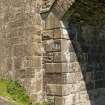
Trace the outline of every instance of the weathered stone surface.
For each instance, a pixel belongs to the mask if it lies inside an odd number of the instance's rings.
[[[71,84],[76,82],[76,77],[75,73],[64,73],[60,74],[46,74],[46,81],[51,84]]]
[[[25,68],[29,67],[36,68],[41,68],[42,58],[39,56],[35,56],[31,57],[25,57],[23,63],[23,64]]]
[[[35,70],[31,68],[26,68],[28,69],[24,69],[18,70],[16,72],[16,76],[18,79],[21,78],[34,78],[35,74]]]
[[[48,84],[47,87],[47,94],[50,95],[62,95],[62,85],[50,84]]]
[[[71,6],[71,4],[72,6],[74,2],[75,4],[75,0],[64,0],[66,1],[61,0],[57,0],[57,1],[54,5],[53,9],[51,10],[55,13],[53,14],[56,14],[57,17],[61,19],[64,15],[66,13],[64,12],[68,12],[67,11]]]
[[[54,34],[53,38],[54,36],[54,39],[59,39],[63,37],[61,31],[61,29],[55,29],[53,30]]]
[[[31,97],[31,99],[37,102],[43,100],[43,96],[45,98],[49,97],[52,103],[56,105],[105,105],[105,76],[104,78],[105,70],[105,47],[104,49],[105,42],[104,11],[105,7],[103,1],[92,1],[80,0],[78,1],[72,0],[15,0],[1,0],[0,3],[0,78],[3,77],[7,79],[19,79],[22,83]],[[70,6],[74,4],[74,6]]]
[[[1,0],[0,3],[0,72],[3,71],[0,74],[0,79],[2,75],[2,77],[7,78],[23,80],[25,82],[22,82],[23,86],[25,87],[27,91],[30,95],[30,97],[32,93],[31,90],[31,85],[33,85],[32,80],[32,78],[37,78],[36,74],[40,72],[42,75],[43,73],[41,72],[42,66],[41,68],[42,61],[41,63],[42,57],[42,50],[41,36],[42,24],[42,20],[40,14],[40,9],[41,1],[39,0],[30,0],[32,1],[26,0]],[[38,94],[39,90],[42,90],[42,88],[39,88],[38,93],[36,90],[36,95]],[[38,83],[40,83],[39,87],[43,84],[38,81]],[[37,84],[37,80],[33,83],[36,84]],[[34,91],[37,87],[34,87],[33,90]],[[38,70],[35,69],[40,69]]]
[[[62,96],[67,96],[73,93],[75,93],[75,89],[74,84],[63,84],[62,87]]]
[[[43,31],[42,34],[42,40],[46,40],[53,39],[53,30],[45,30],[47,31]]]
[[[46,77],[46,81],[48,85],[50,84],[54,86],[50,87],[51,91],[48,92],[55,96],[55,105],[98,105],[100,104],[104,105],[104,97],[100,91],[97,89],[101,88],[105,88],[104,68],[104,63],[103,65],[104,61],[105,63],[103,51],[104,53],[104,46],[103,48],[105,38],[104,37],[104,32],[101,26],[103,22],[98,22],[102,20],[101,19],[104,21],[101,14],[101,18],[96,18],[96,13],[100,14],[100,12],[99,11],[94,13],[94,11],[92,7],[96,6],[95,8],[99,8],[100,6],[98,5],[101,5],[101,10],[102,8],[102,2],[98,3],[96,2],[98,1],[84,1],[80,0],[79,2],[74,0],[57,0],[53,5],[50,12],[48,17],[49,21],[46,21],[46,29],[49,28],[49,30],[53,31],[53,36],[52,40],[60,39],[61,41],[61,51],[54,52],[53,50],[51,51],[53,60],[50,62],[45,63]],[[64,88],[62,85],[62,96],[57,96],[54,94],[60,91],[56,91],[56,86],[61,84],[65,85],[64,86]],[[55,21],[57,22],[54,18],[54,17],[58,17],[59,19],[59,23],[61,23],[60,20],[63,17],[64,26],[62,23],[59,29],[57,25],[53,26]],[[71,8],[69,11],[70,6],[75,2],[77,2]],[[95,95],[93,95],[88,91],[93,91]],[[52,24],[51,22],[51,17],[53,22]],[[53,15],[50,14],[53,12]],[[49,40],[50,42],[50,39],[46,39]],[[98,23],[98,28],[97,26]],[[71,94],[66,94],[69,93]],[[68,96],[63,96],[66,95]]]
[[[71,64],[69,63],[46,63],[45,65],[46,73],[67,73],[74,72],[72,66],[71,68]]]
[[[54,105],[55,102],[54,99],[56,97],[52,96],[47,96],[48,102],[50,102],[50,104]]]
[[[4,98],[0,97],[0,105],[10,105],[10,101],[9,103],[8,100]]]
[[[55,98],[55,105],[68,105],[66,104],[70,105],[73,105],[74,103],[74,96],[76,95],[72,94],[71,95],[59,97],[57,95]]]
[[[49,52],[51,53],[48,53],[44,54],[43,58],[43,62],[48,63],[54,62],[53,61],[53,53]]]
[[[55,97],[55,105],[63,105],[63,98],[61,97]]]
[[[52,29],[61,27],[61,23],[57,17],[51,12],[50,13],[47,18],[46,21],[46,27],[44,28],[48,29]]]
[[[57,51],[61,51],[61,41],[59,40],[48,40],[47,42],[46,40],[45,49],[47,52]]]
[[[45,65],[46,73],[60,73],[62,70],[62,63],[57,64],[55,63],[51,64],[53,63],[46,63]]]
[[[42,6],[40,11],[42,12],[40,13],[47,12],[48,12],[52,6],[55,1],[56,0],[42,0]]]
[[[54,52],[54,63],[58,63],[62,62],[63,63],[67,62],[69,58],[66,58],[65,54],[61,52]]]

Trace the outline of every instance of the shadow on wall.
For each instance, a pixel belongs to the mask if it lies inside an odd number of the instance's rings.
[[[83,22],[78,22],[77,18],[76,18],[72,15],[69,19],[67,28],[68,30],[69,36],[73,46],[74,50],[76,54],[76,56],[81,68],[81,72],[83,76],[85,82],[86,88],[86,90],[88,94],[90,102],[91,105],[105,105],[105,25],[99,25],[97,22],[97,25],[93,25],[89,23],[89,24],[83,20],[80,20]],[[90,105],[88,104],[87,104],[85,105]]]

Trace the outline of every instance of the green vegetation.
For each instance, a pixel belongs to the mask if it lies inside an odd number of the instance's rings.
[[[23,104],[24,105],[29,105],[30,104],[30,100],[27,94],[26,95],[26,90],[20,85],[19,81],[9,81],[7,85],[7,93],[9,93],[10,94],[12,99],[18,102]]]
[[[10,81],[6,80],[0,80],[0,97],[4,97],[7,101],[8,99],[8,101],[10,104],[11,105],[33,105],[32,103],[31,102],[28,95],[27,94],[26,90],[20,85],[19,81],[15,81],[9,80]],[[35,105],[49,105],[48,102],[44,102],[42,103],[38,103],[34,104]]]
[[[26,90],[22,87],[18,81],[14,81],[0,80],[0,96],[4,97],[5,98],[13,105],[29,105],[30,104],[30,100],[27,94],[26,95]]]

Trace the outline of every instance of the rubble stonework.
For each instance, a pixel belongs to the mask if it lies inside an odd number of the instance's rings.
[[[103,1],[91,0],[92,1],[81,0],[75,1],[77,0],[1,0],[0,3],[0,77],[8,79],[20,80],[22,84],[26,89],[28,93],[33,101],[38,102],[42,101],[47,98],[49,100],[55,105],[105,105],[105,76],[104,78],[105,70],[105,66],[104,62],[105,54],[104,42],[105,42],[104,10],[104,6]],[[97,14],[102,14],[98,17]]]
[[[33,99],[39,101],[41,101],[43,97],[42,92],[43,88],[42,83],[43,85],[43,77],[42,58],[42,49],[41,36],[41,32],[43,24],[40,14],[41,1],[39,0],[1,0],[0,3],[0,72],[1,76],[5,77],[6,78],[17,79],[21,81],[24,86],[31,97]]]

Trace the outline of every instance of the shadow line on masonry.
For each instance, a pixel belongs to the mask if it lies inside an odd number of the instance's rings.
[[[97,17],[95,17],[96,15],[93,14],[93,21],[91,15],[89,14],[91,11],[88,14],[87,10],[88,11],[86,7],[81,7],[82,9],[80,13],[79,10],[77,10],[71,15],[69,17],[66,24],[67,24],[67,29],[69,34],[70,40],[73,46],[73,50],[69,52],[75,52],[77,60],[79,63],[81,72],[83,76],[83,79],[85,83],[87,93],[89,97],[90,104],[88,102],[83,105],[104,105],[105,105],[105,26],[101,20],[100,21],[100,17],[96,22],[96,24],[94,19],[96,19],[100,14],[98,14],[97,13]],[[86,14],[90,16],[90,19],[86,21],[85,19],[87,19]],[[85,90],[80,90],[81,92]],[[82,18],[81,15],[84,15]],[[102,17],[104,18],[104,14]],[[94,12],[95,11],[91,12],[94,13]],[[97,9],[96,11],[98,11]],[[65,21],[64,22],[65,24]]]

